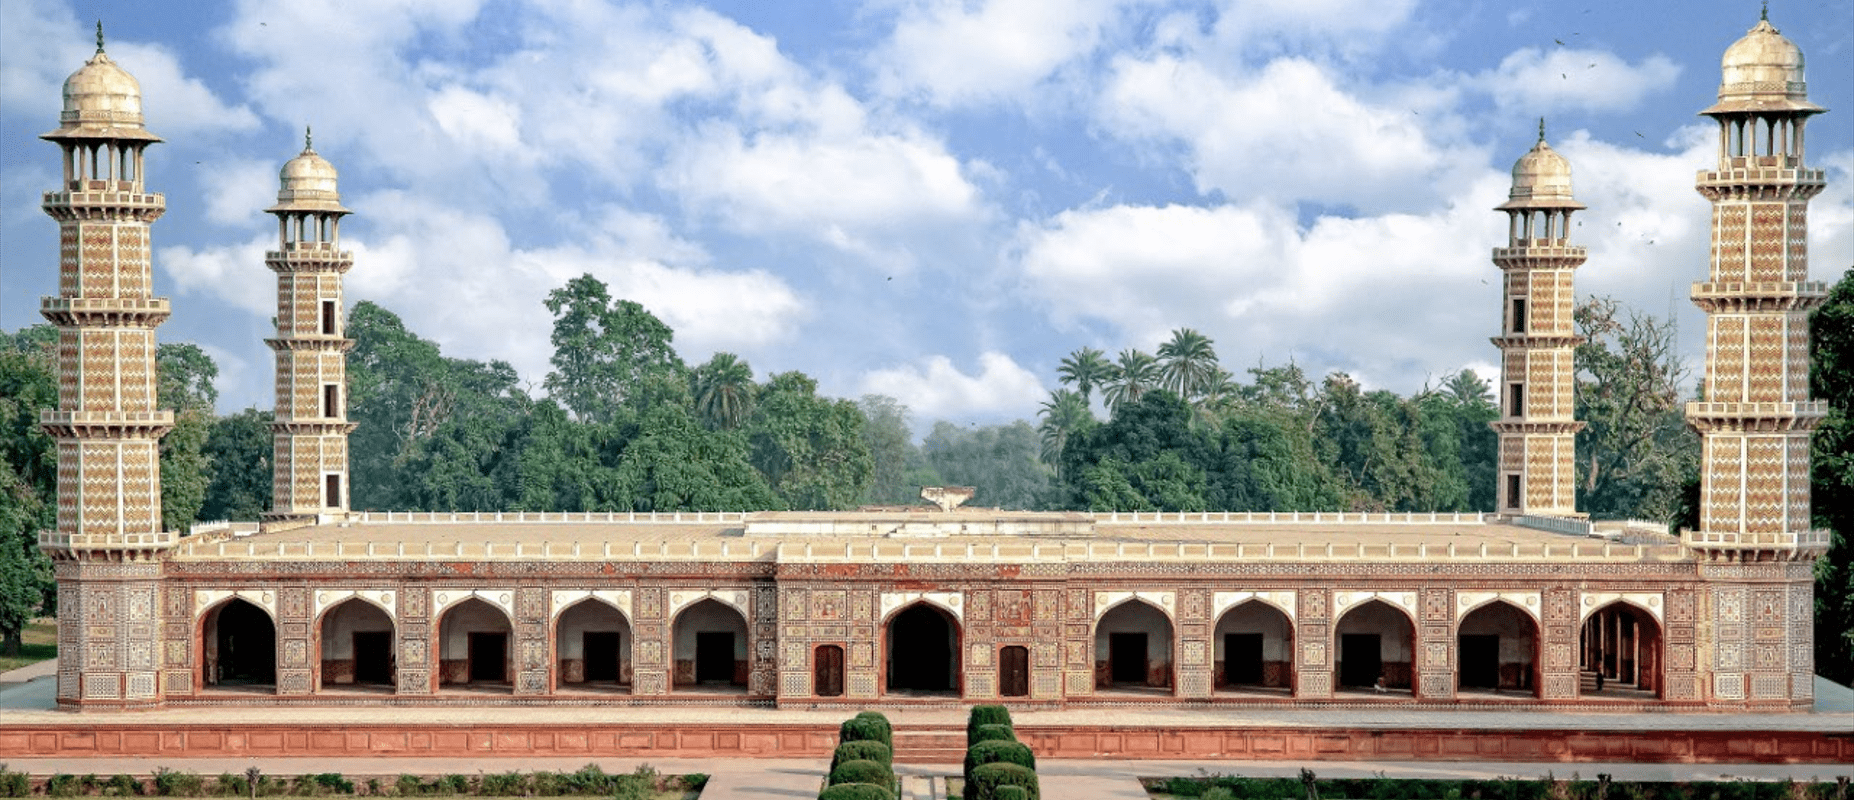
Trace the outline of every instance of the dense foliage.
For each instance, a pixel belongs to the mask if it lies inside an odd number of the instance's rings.
[[[1220,363],[1210,337],[1181,328],[1151,354],[1128,348],[1114,357],[1085,346],[1060,361],[1060,382],[1033,420],[981,426],[936,421],[919,443],[906,401],[872,394],[855,401],[824,396],[811,376],[787,371],[756,382],[751,364],[727,352],[688,368],[673,347],[674,331],[639,304],[612,296],[601,281],[582,275],[548,295],[555,352],[538,398],[508,363],[453,358],[374,302],[357,303],[345,328],[357,345],[349,355],[352,503],[357,510],[677,511],[682,510],[840,509],[917,503],[922,485],[976,486],[974,505],[1016,509],[1445,512],[1494,510],[1496,397],[1488,383],[1466,369],[1409,396],[1367,387],[1343,373],[1311,377],[1294,364],[1249,367],[1240,378]],[[1699,443],[1680,415],[1691,369],[1678,358],[1672,323],[1594,297],[1578,307],[1577,389],[1579,505],[1595,517],[1692,523]],[[16,646],[23,621],[53,610],[49,569],[33,535],[53,524],[55,458],[37,414],[56,405],[52,327],[39,324],[0,337],[0,644]],[[216,417],[213,359],[192,344],[162,344],[157,355],[159,401],[176,412],[176,427],[161,444],[164,524],[180,530],[201,519],[254,519],[270,506],[270,413],[253,408]],[[1815,437],[1814,505],[1817,525],[1834,532],[1833,549],[1818,567],[1818,663],[1825,676],[1854,680],[1854,575],[1847,536],[1854,522],[1854,277],[1845,276],[1814,319],[1813,392],[1831,408]]]

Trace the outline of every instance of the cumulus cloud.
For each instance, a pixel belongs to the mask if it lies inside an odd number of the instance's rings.
[[[158,248],[156,265],[172,279],[182,294],[195,294],[215,297],[254,314],[273,315],[276,307],[276,276],[265,267],[264,253],[278,244],[275,236],[260,235],[243,243],[219,246],[193,247],[181,245]]]
[[[1018,100],[1064,65],[1093,51],[1104,27],[1127,3],[1120,0],[991,0],[977,4],[948,0],[906,5],[896,22],[889,40],[869,56],[881,92],[899,96],[921,96],[933,104],[949,106]]]
[[[913,364],[875,370],[865,375],[860,382],[860,392],[901,398],[921,420],[1006,416],[1022,414],[1047,396],[1047,391],[1035,375],[1001,352],[988,351],[980,354],[977,374],[964,373],[945,355],[933,355]]]
[[[225,157],[204,162],[197,167],[198,181],[208,220],[221,225],[262,229],[271,218],[261,211],[275,203],[279,186],[280,163],[247,158]]]
[[[1500,109],[1545,114],[1560,110],[1619,111],[1635,107],[1645,95],[1671,88],[1681,72],[1679,65],[1662,55],[1653,55],[1634,65],[1606,51],[1563,48],[1544,50],[1530,47],[1518,50],[1505,57],[1497,68],[1474,75],[1466,84],[1487,94]]]

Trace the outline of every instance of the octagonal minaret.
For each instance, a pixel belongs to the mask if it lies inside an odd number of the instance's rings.
[[[1693,285],[1692,300],[1707,313],[1707,348],[1703,400],[1686,405],[1687,420],[1702,436],[1700,527],[1687,535],[1690,545],[1716,559],[1753,561],[1811,559],[1826,548],[1826,534],[1810,530],[1810,433],[1825,415],[1825,404],[1809,400],[1808,312],[1825,299],[1826,285],[1808,280],[1806,224],[1808,202],[1825,188],[1824,172],[1804,164],[1804,128],[1808,118],[1826,110],[1807,101],[1802,52],[1774,28],[1766,17],[1724,53],[1718,102],[1702,112],[1719,123],[1718,167],[1698,173],[1697,190],[1712,203],[1712,244],[1708,280]]]
[[[277,274],[277,336],[265,341],[275,352],[275,404],[273,424],[273,510],[265,517],[268,528],[289,527],[347,513],[349,506],[347,436],[356,427],[346,416],[345,354],[355,343],[344,335],[343,275],[352,267],[352,255],[339,249],[339,223],[350,211],[340,205],[335,168],[314,151],[312,140],[306,132],[304,151],[283,166],[277,204],[266,210],[279,219],[279,248],[266,254],[266,265]]]
[[[1503,272],[1502,334],[1491,339],[1501,349],[1500,418],[1490,425],[1498,434],[1499,472],[1496,507],[1501,514],[1575,517],[1574,436],[1584,425],[1574,419],[1574,348],[1583,339],[1575,334],[1573,271],[1586,260],[1585,248],[1568,243],[1571,214],[1586,207],[1573,198],[1570,163],[1546,144],[1542,119],[1535,147],[1516,162],[1508,201],[1496,207],[1509,215],[1508,246],[1494,249],[1493,260]]]
[[[158,443],[174,424],[172,412],[156,408],[156,329],[171,313],[168,300],[152,296],[150,225],[165,211],[165,199],[145,188],[144,150],[161,139],[144,128],[139,83],[106,55],[99,22],[96,54],[65,81],[59,129],[41,136],[62,148],[62,181],[58,190],[43,194],[42,209],[58,223],[60,244],[58,295],[42,299],[41,314],[58,328],[58,406],[40,416],[43,429],[57,442],[56,528],[40,535],[41,548],[54,560],[58,583],[59,649],[57,700],[61,705],[115,707],[158,704],[162,691],[159,679],[164,662],[157,646],[163,617],[156,591],[174,534],[163,530]]]

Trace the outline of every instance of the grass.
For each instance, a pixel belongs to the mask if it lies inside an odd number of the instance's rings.
[[[0,656],[0,672],[6,672],[43,661],[55,658],[57,654],[57,634],[55,621],[48,619],[41,619],[28,624],[23,631],[23,644],[19,656]]]

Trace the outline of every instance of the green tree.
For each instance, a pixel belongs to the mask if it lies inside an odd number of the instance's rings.
[[[1467,510],[1489,512],[1496,510],[1497,457],[1498,437],[1488,425],[1500,416],[1489,383],[1470,370],[1464,369],[1444,381],[1442,395],[1447,399],[1456,424],[1462,465],[1468,489]]]
[[[754,390],[753,372],[748,363],[731,353],[720,352],[693,371],[693,392],[696,412],[710,429],[738,429],[751,414]]]
[[[1136,403],[1149,391],[1159,385],[1161,374],[1157,361],[1149,354],[1133,349],[1122,349],[1105,392],[1108,406],[1116,413],[1124,406]]]
[[[56,454],[52,439],[38,427],[39,412],[57,407],[57,389],[53,351],[57,331],[49,325],[38,325],[0,336],[0,653],[18,655],[24,624],[50,608],[55,594],[50,562],[37,548],[37,533],[55,526]]]
[[[755,411],[746,428],[752,463],[789,509],[832,510],[851,508],[863,497],[873,469],[863,432],[864,416],[855,403],[818,396],[814,380],[798,371],[774,374],[759,392]]]
[[[1065,385],[1073,385],[1083,398],[1085,404],[1092,403],[1092,391],[1096,388],[1105,386],[1112,381],[1115,371],[1114,365],[1106,359],[1103,351],[1090,347],[1082,347],[1060,361],[1058,372],[1061,382]]]
[[[208,472],[209,462],[204,450],[214,415],[217,391],[213,384],[218,374],[217,364],[199,346],[189,343],[162,343],[156,348],[157,407],[173,410],[176,425],[160,441],[162,524],[165,530],[184,531],[198,520],[210,479]]]
[[[709,431],[692,419],[683,407],[672,405],[660,405],[644,413],[618,459],[615,471],[617,495],[630,498],[629,509],[639,511],[669,511],[688,510],[745,511],[782,508],[781,502],[747,461],[746,439],[736,431]]]
[[[588,274],[572,279],[564,286],[550,292],[544,304],[555,317],[550,341],[554,348],[553,369],[542,383],[545,389],[581,419],[605,422],[616,420],[616,407],[623,405],[642,410],[680,391],[686,396],[686,368],[672,347],[673,331],[643,307],[629,300],[614,300],[605,284]]]
[[[272,413],[251,407],[240,412],[215,419],[211,423],[204,449],[208,462],[209,483],[200,512],[202,520],[255,520],[270,509],[272,498],[272,480],[273,435],[270,430]]]
[[[1218,360],[1213,348],[1213,340],[1188,327],[1173,330],[1171,339],[1161,344],[1157,352],[1160,369],[1160,386],[1189,401],[1200,397],[1208,387],[1214,371],[1218,369]]]
[[[1814,434],[1812,444],[1812,507],[1814,525],[1831,533],[1830,549],[1816,561],[1815,661],[1818,674],[1844,685],[1854,682],[1854,270],[1847,270],[1831,290],[1827,299],[1811,316],[1811,390],[1813,397],[1826,401],[1829,412]]]
[[[1576,347],[1576,417],[1587,424],[1577,437],[1580,507],[1595,517],[1672,520],[1681,501],[1682,483],[1698,470],[1698,439],[1686,427],[1678,406],[1678,390],[1688,371],[1679,356],[1673,323],[1626,309],[1610,298],[1593,298],[1577,307],[1573,318],[1586,341]]]
[[[923,441],[921,449],[927,461],[946,484],[975,487],[974,505],[1023,510],[1042,508],[1049,491],[1051,470],[1039,460],[1040,444],[1037,431],[1024,421],[995,426],[961,426],[941,420]]]
[[[871,458],[872,470],[870,482],[864,498],[866,503],[880,505],[900,505],[914,503],[919,497],[918,491],[921,484],[913,483],[917,475],[914,468],[920,457],[912,442],[909,409],[894,398],[883,395],[865,394],[857,404],[864,417],[864,441]]]
[[[1042,404],[1039,414],[1041,419],[1038,429],[1041,444],[1039,457],[1045,463],[1059,466],[1062,462],[1062,453],[1071,437],[1098,423],[1088,407],[1086,397],[1076,392],[1065,390],[1051,392],[1050,399]]]
[[[1073,506],[1103,510],[1161,509],[1170,510],[1200,510],[1208,508],[1206,466],[1215,463],[1218,455],[1212,442],[1193,426],[1194,409],[1171,392],[1157,388],[1120,407],[1108,422],[1072,436],[1064,449],[1060,475],[1064,476],[1067,502]]]

